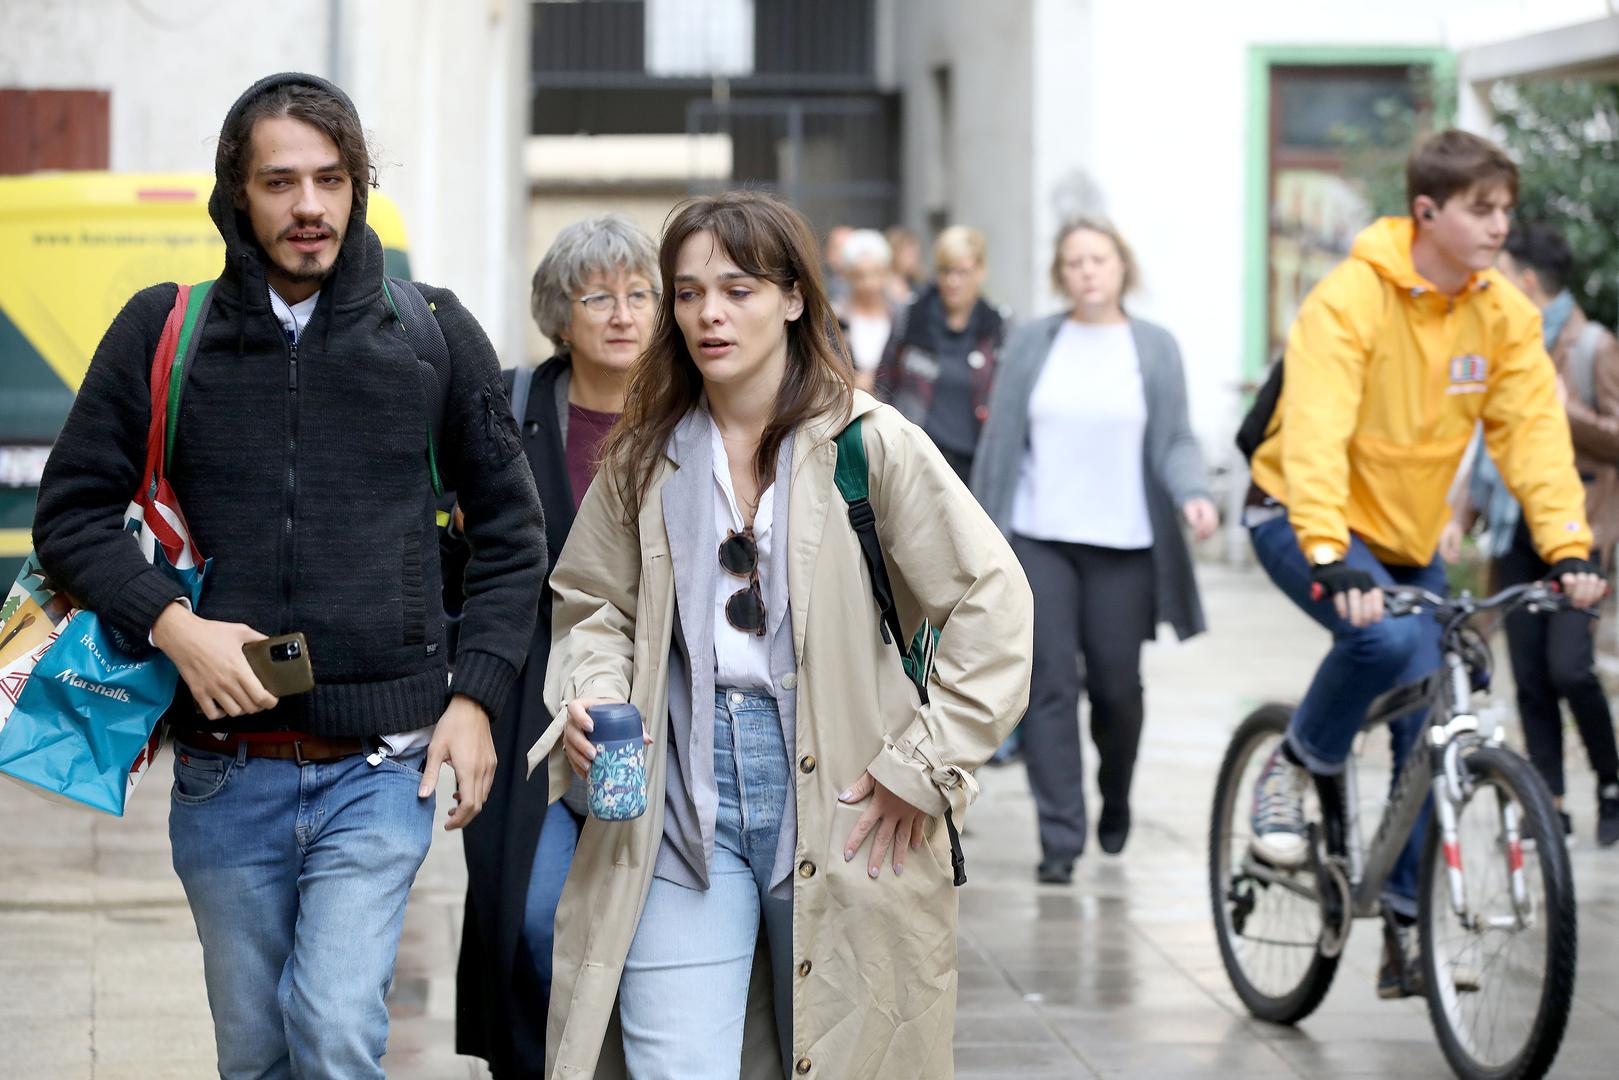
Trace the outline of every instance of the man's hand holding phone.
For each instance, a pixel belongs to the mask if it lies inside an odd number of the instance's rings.
[[[152,643],[174,662],[199,709],[209,721],[248,715],[276,707],[279,699],[267,690],[254,673],[242,649],[244,644],[264,640],[266,636],[246,625],[204,619],[179,602],[172,603],[160,614],[151,631]]]

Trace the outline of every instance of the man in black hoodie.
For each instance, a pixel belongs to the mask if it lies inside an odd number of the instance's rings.
[[[439,766],[455,770],[457,806],[445,827],[460,828],[478,814],[496,764],[488,718],[499,715],[530,641],[546,559],[542,509],[501,384],[498,360],[478,324],[449,291],[421,286],[450,352],[448,391],[436,396],[384,285],[382,246],[364,220],[371,170],[358,115],[342,90],[311,75],[281,74],[258,81],[232,107],[221,132],[210,211],[226,243],[226,258],[185,384],[168,473],[198,549],[214,562],[195,613],[168,578],[148,565],[121,519],[144,465],[151,359],[177,289],[170,283],[136,293],[105,334],[43,476],[34,533],[39,560],[56,582],[130,641],[149,642],[176,662],[184,683],[174,709],[176,760],[170,822],[173,858],[199,929],[222,1076],[382,1077],[386,1005],[407,893],[429,844]],[[449,682],[441,605],[425,584],[439,582],[433,472],[458,494],[471,550],[454,684]],[[316,682],[311,692],[277,700],[254,676],[241,647],[268,634],[304,633]]]

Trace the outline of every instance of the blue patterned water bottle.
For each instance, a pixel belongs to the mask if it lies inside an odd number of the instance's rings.
[[[627,703],[611,703],[592,706],[586,710],[594,725],[589,737],[597,750],[589,769],[589,808],[592,816],[605,821],[621,821],[637,818],[646,811],[645,746],[641,716],[635,706]]]

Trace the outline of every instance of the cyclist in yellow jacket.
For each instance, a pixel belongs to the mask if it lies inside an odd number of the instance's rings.
[[[1258,560],[1278,587],[1333,635],[1333,643],[1257,785],[1253,804],[1253,854],[1277,866],[1295,869],[1308,861],[1303,802],[1309,774],[1340,773],[1368,706],[1379,693],[1432,672],[1439,664],[1438,627],[1427,617],[1383,621],[1382,589],[1399,583],[1444,592],[1446,574],[1435,550],[1449,514],[1446,495],[1477,424],[1482,422],[1487,449],[1522,506],[1538,550],[1575,604],[1586,607],[1601,598],[1604,585],[1589,557],[1591,537],[1554,368],[1544,349],[1538,309],[1491,267],[1506,237],[1518,182],[1516,166],[1497,146],[1469,133],[1448,130],[1424,141],[1407,162],[1408,218],[1383,218],[1358,235],[1350,255],[1307,296],[1288,339],[1281,395],[1252,462],[1253,483],[1244,517]],[[1378,993],[1389,998],[1418,992],[1410,957],[1425,811],[1385,890],[1388,931]],[[1394,731],[1396,760],[1403,763],[1426,718],[1406,717]]]

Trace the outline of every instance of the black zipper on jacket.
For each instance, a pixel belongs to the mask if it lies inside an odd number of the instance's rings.
[[[282,567],[282,606],[280,627],[283,633],[291,626],[294,567],[294,514],[296,494],[299,405],[298,400],[298,349],[296,341],[288,341],[287,346],[288,359],[287,442],[286,485],[281,547]]]

